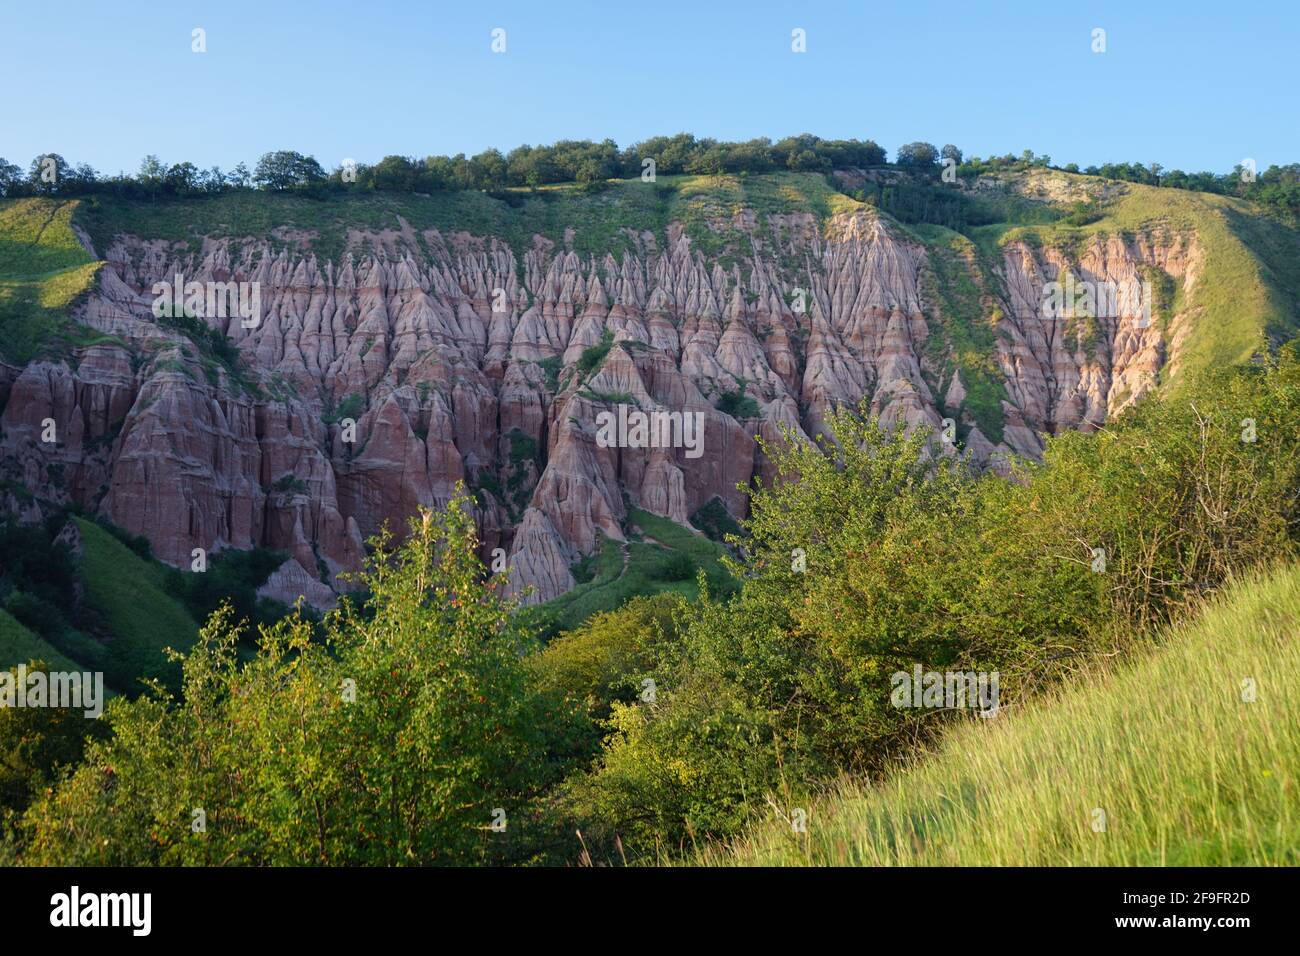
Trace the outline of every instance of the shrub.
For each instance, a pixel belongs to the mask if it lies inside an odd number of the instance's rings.
[[[368,614],[347,602],[323,621],[324,643],[314,641],[311,623],[297,615],[260,630],[258,650],[245,664],[235,649],[242,631],[226,606],[211,617],[184,663],[184,695],[112,701],[104,718],[114,734],[109,741],[91,745],[78,768],[30,808],[20,828],[25,862],[70,864],[465,864],[529,853],[518,830],[529,814],[527,800],[548,780],[541,726],[565,728],[565,719],[530,688],[522,656],[532,646],[495,586],[485,585],[467,499],[459,490],[445,513],[414,518],[405,544],[394,550],[387,532],[372,540],[374,553],[365,576]],[[191,839],[191,808],[207,812],[204,840]],[[496,807],[508,814],[508,834],[492,831]]]
[[[604,329],[600,342],[585,349],[580,355],[577,366],[581,374],[587,375],[593,372],[603,363],[613,344],[613,333],[608,329]]]
[[[689,517],[691,524],[703,532],[713,541],[723,541],[729,535],[741,535],[742,528],[729,513],[721,499],[716,495]]]
[[[884,431],[862,412],[836,411],[829,422],[834,441],[764,443],[776,474],[800,476],[754,492],[742,559],[730,562],[744,585],[728,603],[703,595],[680,614],[681,642],[654,663],[657,699],[615,705],[599,764],[570,783],[568,808],[590,834],[619,835],[633,855],[681,845],[686,839],[732,834],[772,802],[788,807],[806,788],[839,775],[876,773],[943,723],[891,705],[891,673],[920,664],[927,670],[998,671],[1002,707],[1099,653],[1114,653],[1120,631],[1143,633],[1183,615],[1242,569],[1296,555],[1300,528],[1300,362],[1290,348],[1270,365],[1210,375],[1177,396],[1150,399],[1095,436],[1071,433],[1049,441],[1044,463],[1021,468],[1014,481],[970,474],[956,462],[927,456],[928,435]]]
[[[182,602],[197,621],[204,621],[224,604],[229,605],[236,621],[246,620],[254,624],[274,624],[287,610],[283,605],[258,597],[256,592],[287,558],[287,553],[264,548],[256,548],[248,550],[227,549],[209,556],[207,570],[200,574],[169,568],[165,578],[166,591]]]
[[[672,551],[664,557],[656,570],[655,575],[659,580],[672,582],[689,580],[695,576],[697,566],[694,560],[688,555],[679,551]]]
[[[726,391],[721,394],[717,406],[718,410],[737,419],[745,419],[757,417],[760,413],[760,408],[754,399],[748,396],[743,388],[732,391]]]
[[[328,401],[323,411],[322,420],[324,424],[336,424],[346,419],[357,420],[364,410],[365,404],[364,397],[357,394],[348,394],[336,407]]]
[[[7,812],[21,813],[28,805],[33,795],[54,783],[63,768],[75,765],[81,758],[87,736],[102,737],[100,721],[86,718],[81,710],[61,707],[2,707],[0,711],[0,824],[8,825]],[[50,670],[45,661],[31,661],[26,664],[28,673]],[[16,669],[10,669],[16,678]]]

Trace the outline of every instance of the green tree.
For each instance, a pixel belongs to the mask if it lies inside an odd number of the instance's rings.
[[[0,196],[7,196],[11,194],[12,190],[22,182],[21,169],[16,164],[10,163],[0,156]]]
[[[33,795],[56,781],[60,770],[76,764],[81,758],[87,736],[96,734],[101,725],[95,719],[85,717],[83,711],[59,707],[0,707],[0,820],[7,830],[12,821],[3,818],[25,810]],[[49,670],[44,661],[31,661],[26,665],[27,673]],[[16,668],[10,671],[17,676]]]
[[[932,168],[937,162],[939,158],[939,151],[931,144],[923,142],[913,142],[900,147],[897,152],[896,161],[897,165],[922,169]]]
[[[275,191],[307,186],[324,181],[327,177],[320,165],[314,158],[292,151],[277,151],[264,154],[259,160],[252,174],[252,182],[260,188]]]
[[[60,191],[73,169],[61,155],[52,152],[35,157],[29,166],[28,181],[32,191],[41,195],[51,195]]]
[[[89,748],[85,761],[63,783],[29,810],[22,828],[25,859],[33,863],[174,864],[461,864],[511,858],[524,853],[530,800],[548,780],[542,726],[564,727],[566,718],[529,686],[524,660],[533,640],[515,621],[498,580],[485,582],[468,500],[460,489],[444,513],[421,512],[399,547],[385,531],[372,542],[376,551],[360,581],[369,590],[364,606],[347,603],[325,617],[318,641],[310,620],[295,615],[261,631],[257,655],[243,663],[236,648],[243,630],[226,608],[212,615],[184,664],[183,696],[175,699],[161,692],[136,701],[113,700],[105,716],[114,736]]]

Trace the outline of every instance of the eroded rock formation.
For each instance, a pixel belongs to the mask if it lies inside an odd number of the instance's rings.
[[[968,384],[932,337],[939,304],[922,298],[927,252],[864,208],[820,223],[809,215],[735,217],[731,253],[711,260],[676,223],[661,235],[631,232],[620,255],[583,256],[537,236],[522,255],[495,238],[418,229],[404,220],[386,233],[352,232],[338,260],[313,255],[309,236],[211,237],[198,248],[123,235],[106,251],[96,287],[75,316],[99,334],[71,360],[0,368],[3,476],[52,501],[75,500],[150,541],[163,561],[187,565],[193,549],[272,547],[292,557],[269,581],[267,594],[328,605],[338,574],[359,569],[366,538],[386,523],[398,530],[419,505],[443,506],[460,480],[474,490],[484,551],[507,550],[516,587],[543,601],[573,586],[570,564],[605,536],[620,540],[629,502],[682,523],[716,495],[736,517],[746,512],[745,484],[772,476],[755,439],[816,435],[834,405],[864,403],[887,424],[936,427],[949,416],[965,423],[964,452],[985,465],[1011,454],[1037,456],[1045,433],[1097,426],[1148,392],[1178,351],[1184,315],[1140,328],[1132,303],[1087,325],[1043,315],[1042,286],[1069,271],[1082,280],[1124,282],[1155,271],[1194,284],[1198,261],[1194,236],[1097,237],[1077,258],[1012,242],[984,285],[1005,386],[1000,440],[984,434],[965,408]],[[236,364],[210,342],[152,316],[153,284],[179,274],[187,281],[258,283],[262,321],[246,329],[237,316],[203,320],[239,350]],[[703,449],[600,447],[595,416],[618,405],[703,415]],[[605,360],[585,370],[583,355],[608,343]],[[52,420],[58,440],[42,440]]]

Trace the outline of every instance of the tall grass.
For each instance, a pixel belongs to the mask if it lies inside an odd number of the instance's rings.
[[[805,834],[780,821],[764,825],[730,848],[716,844],[701,851],[694,862],[706,865],[1295,865],[1300,859],[1300,565],[1241,580],[1191,623],[1171,629],[1158,649],[1109,672],[1098,670],[1017,711],[1004,710],[997,718],[959,725],[935,749],[878,787],[848,781],[809,808]],[[1244,700],[1246,680],[1254,682],[1255,701]]]

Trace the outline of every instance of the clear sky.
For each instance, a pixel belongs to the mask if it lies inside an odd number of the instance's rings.
[[[950,3],[928,0],[842,3],[794,2],[480,2],[167,0],[64,0],[58,4],[0,1],[0,156],[23,165],[48,150],[107,172],[135,171],[143,154],[227,169],[273,149],[297,149],[332,169],[347,157],[369,163],[390,154],[468,153],[573,138],[612,138],[622,146],[653,135],[685,131],[726,140],[809,132],[828,138],[872,138],[892,152],[905,141],[954,142],[970,156],[1034,149],[1058,162],[1156,161],[1171,169],[1226,171],[1247,156],[1265,166],[1300,161],[1300,108],[1295,71],[1300,58],[1300,4],[1096,2]],[[807,53],[791,53],[791,30],[806,30]],[[506,53],[491,52],[491,30],[505,29]],[[206,30],[206,54],[190,51],[195,27]],[[1092,53],[1092,29],[1106,30],[1106,53]]]

